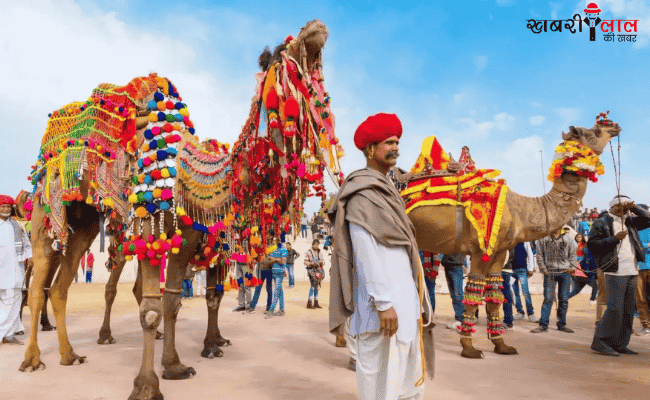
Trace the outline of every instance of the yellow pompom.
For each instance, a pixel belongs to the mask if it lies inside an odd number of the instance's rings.
[[[148,214],[147,210],[143,207],[138,207],[140,208],[136,209],[136,216],[140,218],[143,218],[147,216]]]
[[[230,145],[229,143],[225,143],[224,146],[226,150],[229,150],[230,146]]]
[[[189,112],[187,108],[183,108],[179,110],[179,112],[181,115],[189,117]]]
[[[156,242],[153,243],[152,246],[154,250],[159,250],[160,248],[160,243],[156,241]]]
[[[132,255],[129,255],[125,256],[125,258],[127,261],[131,261],[133,258],[133,256]]]
[[[156,113],[152,112],[151,112],[148,117],[148,120],[151,122],[156,122],[158,121],[158,117]]]
[[[169,170],[166,168],[165,168],[161,170],[161,176],[164,178],[168,178],[170,177]]]
[[[229,282],[227,282],[223,285],[224,287],[224,291],[226,292],[230,291],[231,287],[231,286]]]
[[[180,249],[178,248],[172,248],[171,250],[173,254],[179,254]]]
[[[91,196],[88,196],[85,201],[87,203],[85,204],[92,205],[93,203],[93,201]]]
[[[153,194],[154,198],[160,198],[161,196],[161,191],[162,193],[161,189],[157,188],[153,190]]]
[[[140,184],[144,183],[145,176],[144,174],[140,174],[138,177],[138,181]]]
[[[137,200],[137,195],[135,194],[131,194],[130,196],[129,194],[128,201],[131,203],[137,203],[138,199]]]
[[[176,229],[175,234],[180,236],[182,233],[183,232],[179,229]]]
[[[166,233],[161,233],[159,238],[162,240],[167,240],[167,236]]]
[[[110,208],[114,207],[114,203],[112,199],[110,198],[105,198],[103,202],[104,206],[106,207],[110,207]]]
[[[142,147],[142,152],[146,152],[150,150],[150,147],[148,143],[145,143]]]
[[[186,215],[185,210],[181,207],[177,207],[176,210],[176,212],[178,216],[182,216]]]

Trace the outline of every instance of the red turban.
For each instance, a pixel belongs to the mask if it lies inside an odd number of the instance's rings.
[[[402,134],[402,125],[398,117],[394,114],[379,113],[369,117],[359,126],[355,132],[354,139],[355,146],[360,150],[364,149],[367,145],[381,142],[391,137],[396,136],[400,138]]]
[[[15,204],[14,199],[10,196],[4,195],[0,195],[0,206],[8,204],[13,206]]]

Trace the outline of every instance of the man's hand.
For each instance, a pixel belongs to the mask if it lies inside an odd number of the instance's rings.
[[[575,273],[576,269],[574,268],[569,268],[566,270],[566,274],[567,273],[571,275],[573,275]]]
[[[398,327],[398,318],[396,313],[394,307],[390,307],[387,311],[377,311],[380,319],[380,332],[383,332],[385,336],[389,337],[394,335],[397,331]]]
[[[530,278],[533,276],[533,272],[531,271],[530,270],[527,274],[529,279]]]
[[[626,231],[621,231],[615,234],[617,235],[615,235],[621,242],[627,236],[628,232]]]

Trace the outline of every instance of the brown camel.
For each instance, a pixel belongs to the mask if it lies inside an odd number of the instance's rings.
[[[541,197],[533,198],[508,191],[500,229],[491,259],[486,262],[482,260],[483,251],[480,247],[478,234],[459,206],[444,205],[424,206],[414,209],[408,214],[416,229],[419,248],[443,254],[463,253],[471,255],[471,266],[468,288],[481,286],[481,294],[485,282],[496,282],[493,291],[498,291],[498,283],[508,250],[521,242],[537,240],[556,232],[580,209],[587,185],[587,178],[571,173],[563,173],[554,183],[550,192]],[[606,126],[595,124],[591,129],[570,127],[570,132],[561,134],[564,141],[576,141],[590,148],[597,154],[601,154],[604,148],[613,137],[618,136],[621,129],[617,124]],[[483,358],[483,353],[472,345],[471,328],[478,305],[465,305],[464,324],[469,328],[469,332],[461,332],[462,357],[470,358]],[[489,334],[497,354],[517,354],[516,349],[505,344],[501,334]],[[486,311],[488,318],[497,328],[501,328],[501,319],[499,315],[500,302],[486,302]]]

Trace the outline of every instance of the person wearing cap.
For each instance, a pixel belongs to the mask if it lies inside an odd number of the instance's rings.
[[[627,348],[632,333],[633,317],[635,310],[635,293],[637,285],[638,263],[645,261],[645,256],[638,231],[650,228],[650,213],[636,205],[627,195],[616,195],[609,205],[610,211],[593,223],[589,236],[588,248],[592,251],[598,267],[604,272],[607,295],[607,307],[596,328],[591,348],[595,352],[602,355],[617,356],[621,354],[639,354]]]
[[[30,241],[24,229],[12,216],[15,212],[14,208],[15,203],[12,197],[0,194],[0,336],[3,344],[24,344],[13,336],[24,329],[20,319],[20,313],[22,302],[22,288],[25,277],[25,261],[32,257],[32,253]]]
[[[642,326],[641,330],[637,332],[637,335],[642,336],[650,334],[650,311],[648,297],[649,292],[647,288],[650,283],[650,228],[638,231],[644,253],[645,258],[643,262],[638,262],[639,272],[639,276],[637,280],[636,297],[636,306],[640,321]],[[648,210],[648,206],[644,204],[638,205],[645,210]]]
[[[338,336],[345,331],[346,319],[351,316],[349,334],[356,337],[357,358],[356,375],[361,399],[423,399],[425,372],[432,378],[433,360],[432,314],[415,236],[415,229],[405,213],[405,206],[399,193],[387,176],[391,167],[395,166],[399,153],[399,141],[402,135],[402,124],[396,115],[381,113],[369,117],[358,127],[354,135],[355,146],[364,153],[367,166],[351,173],[341,187],[329,212],[330,220],[334,222],[334,239],[331,271],[329,316],[331,333]]]

